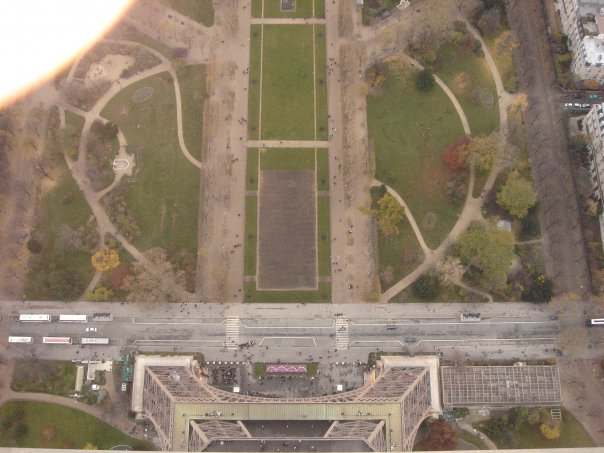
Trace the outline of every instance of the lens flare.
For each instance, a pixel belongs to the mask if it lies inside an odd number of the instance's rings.
[[[0,106],[13,100],[36,86],[72,60],[80,52],[88,48],[123,15],[133,0],[1,0],[0,5],[0,54],[3,64],[0,73]]]

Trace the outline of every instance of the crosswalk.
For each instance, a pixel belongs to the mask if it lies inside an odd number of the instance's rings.
[[[239,347],[239,317],[228,317],[226,320],[226,346],[228,350],[237,350]]]
[[[337,318],[335,323],[336,329],[336,350],[348,349],[349,345],[349,329],[348,331],[349,324],[347,319]]]

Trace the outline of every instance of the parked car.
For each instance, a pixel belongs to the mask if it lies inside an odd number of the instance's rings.
[[[591,104],[589,103],[583,103],[582,106],[582,108],[590,108],[591,106]]]
[[[564,107],[572,107],[573,105],[573,103],[566,103],[565,102]]]
[[[597,99],[600,97],[596,94],[590,94],[589,96],[588,94],[588,99]]]
[[[579,108],[581,108],[581,104],[579,103],[574,103],[574,107]]]
[[[97,332],[97,328],[95,327],[88,327],[84,330],[87,332]]]

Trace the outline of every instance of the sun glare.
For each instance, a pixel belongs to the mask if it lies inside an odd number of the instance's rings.
[[[14,99],[53,74],[81,51],[89,47],[122,15],[133,0],[1,0],[0,5],[0,46],[4,69],[0,73],[0,105]]]

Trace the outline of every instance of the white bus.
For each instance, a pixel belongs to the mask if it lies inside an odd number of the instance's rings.
[[[43,337],[43,343],[46,344],[72,344],[72,339],[69,337]]]
[[[109,338],[82,338],[81,340],[81,344],[91,344],[108,345],[109,343]]]
[[[61,314],[59,317],[59,322],[80,322],[84,323],[87,322],[87,315],[73,315]]]
[[[596,318],[592,319],[589,319],[587,323],[587,325],[591,327],[596,326],[604,326],[604,318]]]
[[[11,343],[30,343],[34,342],[32,337],[20,336],[9,336],[8,338],[8,342]]]
[[[24,322],[50,322],[51,320],[51,316],[47,314],[21,314],[19,317],[19,321]]]

